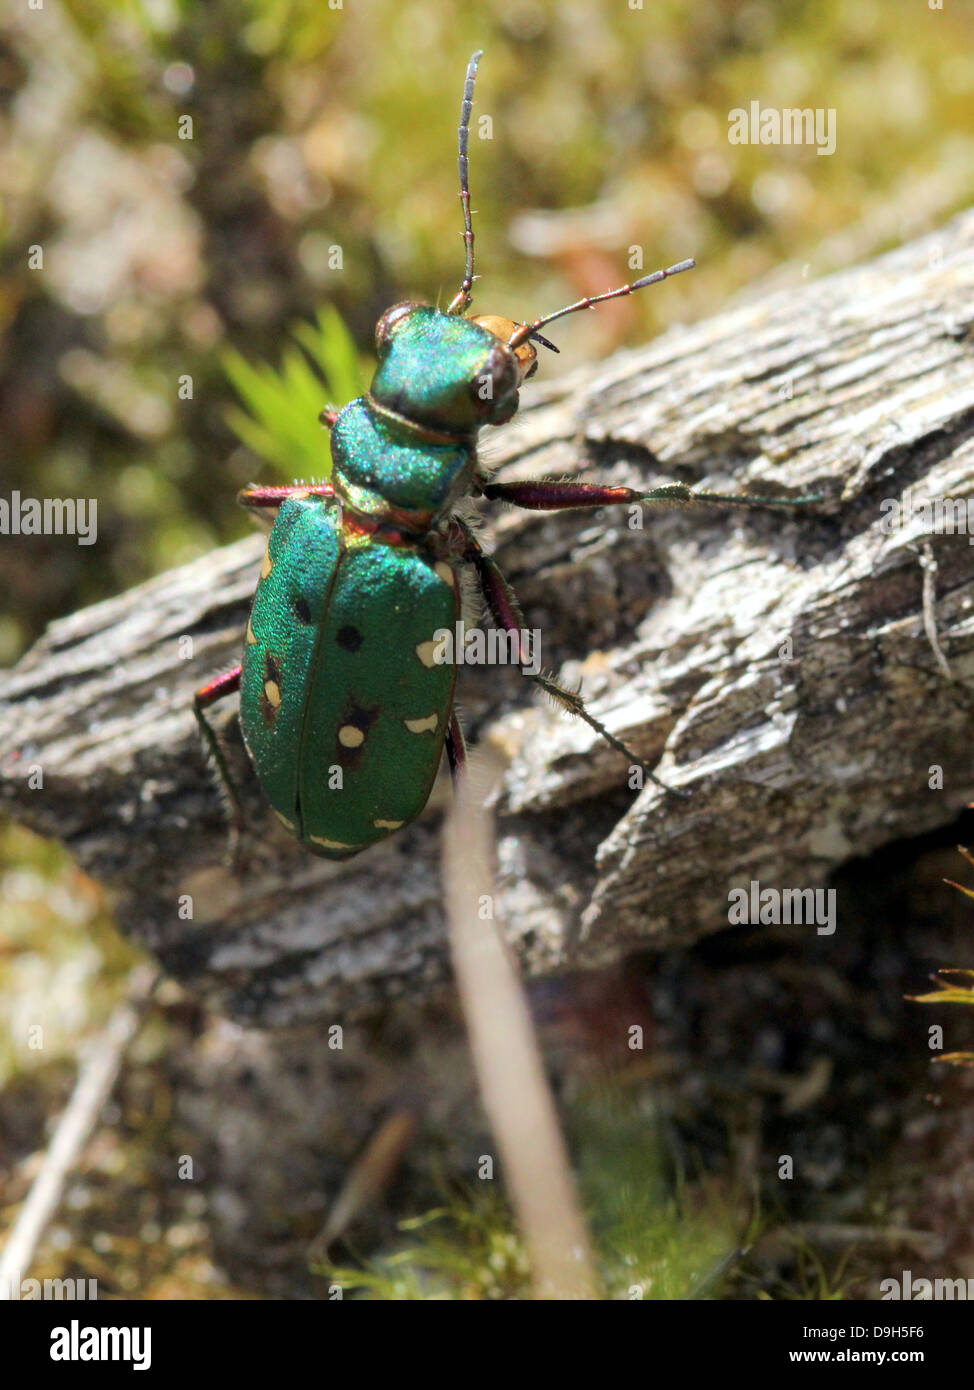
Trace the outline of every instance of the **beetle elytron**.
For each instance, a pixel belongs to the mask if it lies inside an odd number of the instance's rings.
[[[327,408],[320,418],[330,428],[334,470],[330,484],[247,488],[237,500],[258,512],[276,512],[247,629],[242,664],[198,691],[193,708],[240,820],[240,802],[205,708],[239,688],[241,729],[260,782],[275,814],[309,850],[333,859],[352,856],[417,818],[427,802],[445,744],[454,776],[464,764],[464,742],[453,706],[456,666],[434,656],[434,632],[453,629],[459,614],[458,566],[472,565],[495,624],[520,635],[524,627],[516,599],[494,562],[453,508],[461,497],[472,495],[539,510],[701,500],[760,505],[758,499],[697,492],[677,483],[642,493],[630,488],[557,481],[494,483],[477,460],[478,429],[507,422],[517,410],[519,385],[537,369],[536,342],[551,347],[538,331],[552,320],[660,281],[694,266],[690,259],[526,324],[491,315],[467,317],[475,277],[468,169],[468,138],[479,51],[468,64],[459,129],[459,167],[466,269],[459,290],[445,311],[426,304],[401,303],[386,311],[375,330],[378,364],[369,392],[338,412]],[[640,761],[589,712],[579,696],[543,674],[527,673],[564,707],[587,722],[634,764]]]

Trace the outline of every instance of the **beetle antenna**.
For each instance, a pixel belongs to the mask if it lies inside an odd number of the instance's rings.
[[[460,197],[463,211],[465,252],[465,272],[460,288],[447,309],[448,314],[462,314],[472,301],[472,288],[474,281],[474,238],[470,202],[468,147],[470,122],[476,77],[483,50],[478,50],[470,57],[464,86],[458,134],[458,162],[460,186]]]
[[[520,325],[509,338],[507,345],[513,349],[519,347],[526,341],[537,335],[537,330],[552,321],[580,310],[591,308],[602,302],[631,294],[636,291],[693,268],[695,264],[694,259],[687,259],[669,267],[658,270],[636,281],[600,295],[587,297],[537,320],[532,323]]]

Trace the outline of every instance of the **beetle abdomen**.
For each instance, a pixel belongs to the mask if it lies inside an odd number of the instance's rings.
[[[241,724],[255,767],[273,808],[311,849],[328,857],[343,858],[360,851],[415,818],[425,806],[440,760],[452,703],[456,666],[437,663],[435,633],[452,629],[460,610],[454,568],[421,542],[390,544],[379,535],[342,530],[339,507],[313,499],[285,502],[273,529],[251,619],[241,687]]]

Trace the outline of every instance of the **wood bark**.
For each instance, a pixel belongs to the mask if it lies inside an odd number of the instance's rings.
[[[519,416],[483,446],[501,478],[596,477],[640,488],[674,480],[734,492],[821,499],[792,513],[678,507],[611,510],[549,516],[484,505],[485,535],[543,640],[543,664],[581,682],[594,711],[686,798],[632,788],[627,760],[538,698],[535,688],[510,669],[465,667],[458,704],[472,742],[506,762],[497,805],[497,912],[528,974],[606,963],[637,945],[686,943],[728,925],[728,894],[733,887],[818,888],[847,860],[952,821],[974,796],[970,730],[974,659],[974,551],[969,533],[931,533],[920,503],[945,498],[964,504],[974,491],[974,212],[929,236],[826,280],[788,284],[545,386],[528,385]],[[272,1029],[371,1011],[389,998],[418,998],[447,972],[439,857],[444,775],[422,820],[365,854],[338,865],[302,853],[266,811],[245,760],[231,705],[220,724],[251,815],[246,871],[228,871],[224,813],[190,713],[193,689],[237,661],[264,540],[255,535],[54,624],[0,685],[0,804],[28,827],[63,840],[86,871],[112,888],[120,926],[201,999],[237,1020]],[[910,503],[900,526],[889,526],[889,503]]]

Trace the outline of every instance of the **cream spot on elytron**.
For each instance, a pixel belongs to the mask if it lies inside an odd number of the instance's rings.
[[[416,654],[423,665],[428,668],[432,668],[436,664],[435,657],[436,642],[431,639],[418,644],[415,648]]]
[[[279,686],[273,681],[267,680],[264,686],[264,693],[269,703],[275,708],[279,707],[281,700],[281,694]]]
[[[438,727],[438,715],[434,713],[426,717],[415,719],[408,719],[404,720],[406,728],[411,732],[418,734],[426,732],[435,732]]]
[[[246,640],[249,646],[257,643],[257,638],[254,632],[251,621],[249,619],[246,634]]]
[[[454,585],[454,573],[451,566],[444,561],[438,561],[434,567],[435,571],[440,578],[452,588]]]
[[[338,738],[341,745],[347,748],[356,748],[362,745],[366,736],[362,730],[352,725],[346,725],[341,727],[338,734]]]
[[[312,835],[309,838],[312,842],[321,846],[324,848],[343,851],[355,849],[359,847],[350,844]]]
[[[273,567],[273,562],[270,556],[269,546],[265,551],[261,567],[260,574],[261,579],[265,579],[271,574]]]
[[[402,827],[404,822],[400,820],[386,820],[377,818],[373,820],[373,828],[386,829],[392,831],[396,830]]]

